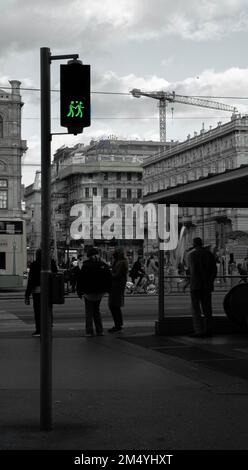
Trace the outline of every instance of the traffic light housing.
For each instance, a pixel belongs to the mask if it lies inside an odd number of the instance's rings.
[[[88,127],[91,125],[90,106],[90,65],[83,65],[79,60],[73,60],[68,62],[68,64],[64,64],[60,66],[60,122],[62,127],[67,127],[68,133],[73,134],[83,133],[83,127]]]

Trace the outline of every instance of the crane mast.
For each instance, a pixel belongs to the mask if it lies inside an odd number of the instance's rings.
[[[237,109],[234,107],[221,103],[209,100],[181,95],[177,95],[174,91],[172,92],[157,91],[145,92],[138,89],[133,89],[130,93],[137,98],[144,96],[159,100],[159,114],[160,136],[160,142],[166,142],[166,112],[167,102],[174,102],[213,109],[216,109],[236,113]]]

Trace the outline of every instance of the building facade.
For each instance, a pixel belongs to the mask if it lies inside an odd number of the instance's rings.
[[[180,186],[196,180],[237,168],[248,163],[248,116],[233,115],[230,121],[223,125],[219,122],[217,127],[205,132],[203,128],[198,136],[196,132],[193,137],[188,136],[187,140],[177,144],[163,152],[160,156],[151,157],[144,161],[144,194],[147,195],[174,187]],[[200,236],[204,239],[204,243],[221,252],[235,251],[232,233],[237,232],[248,232],[248,209],[218,208],[189,208],[180,208],[180,224],[187,226],[187,244],[191,245],[193,237]],[[237,254],[240,259],[247,255],[247,245]]]
[[[93,243],[98,245],[105,259],[109,260],[115,244],[124,246],[131,260],[143,251],[143,240],[126,240],[123,230],[121,238],[115,237],[110,241],[95,239],[92,233],[90,237],[79,240],[73,240],[70,235],[70,226],[75,217],[70,216],[71,208],[77,204],[86,204],[89,208],[93,203],[93,197],[101,197],[102,207],[108,204],[118,204],[123,214],[125,204],[134,204],[141,201],[143,192],[142,167],[143,161],[152,154],[159,152],[164,148],[164,143],[140,141],[128,141],[113,139],[107,139],[98,141],[92,141],[88,147],[79,144],[72,148],[62,147],[55,153],[52,168],[52,199],[54,227],[53,237],[60,252],[60,257],[65,252],[74,254],[75,250],[79,251]],[[108,216],[102,216],[101,223],[106,220]]]
[[[28,264],[34,260],[36,251],[41,245],[41,171],[36,171],[34,183],[26,187],[24,195],[26,216],[26,223],[27,245],[27,260]]]
[[[0,266],[1,284],[4,285],[18,282],[17,276],[22,277],[22,273],[26,268],[26,245],[25,222],[23,218],[22,201],[21,168],[21,160],[23,153],[27,150],[26,141],[22,140],[21,135],[21,109],[23,105],[20,93],[20,82],[16,80],[10,80],[11,90],[7,92],[0,89]]]

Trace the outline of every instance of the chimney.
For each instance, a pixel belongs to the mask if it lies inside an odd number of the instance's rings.
[[[9,82],[11,86],[12,90],[12,92],[11,90],[12,95],[16,95],[20,96],[20,88],[21,82],[17,80],[10,80]]]

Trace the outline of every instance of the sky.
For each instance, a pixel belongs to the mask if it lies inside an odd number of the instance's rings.
[[[80,142],[86,145],[92,140],[113,136],[130,140],[159,140],[159,123],[157,101],[146,97],[135,98],[129,93],[134,87],[146,91],[163,91],[190,96],[202,96],[236,107],[241,114],[248,114],[248,70],[246,48],[248,32],[248,0],[43,0],[0,0],[0,88],[10,86],[8,80],[20,79],[22,88],[40,88],[40,47],[49,47],[52,55],[69,54],[78,54],[83,63],[91,65],[91,95],[92,125],[76,136],[68,135],[52,136],[52,155],[61,145],[72,146]],[[167,140],[185,140],[188,134],[192,135],[203,127],[207,130],[211,124],[214,128],[219,121],[226,122],[232,117],[229,112],[173,103],[169,103],[167,109]],[[22,114],[22,139],[27,141],[28,150],[23,158],[23,173],[22,182],[26,185],[33,183],[36,170],[40,170],[40,92],[22,89],[21,93],[24,104]],[[59,61],[54,61],[51,66],[52,101],[52,132],[65,132],[60,126],[59,91]],[[124,93],[128,94],[100,94],[99,92]]]

